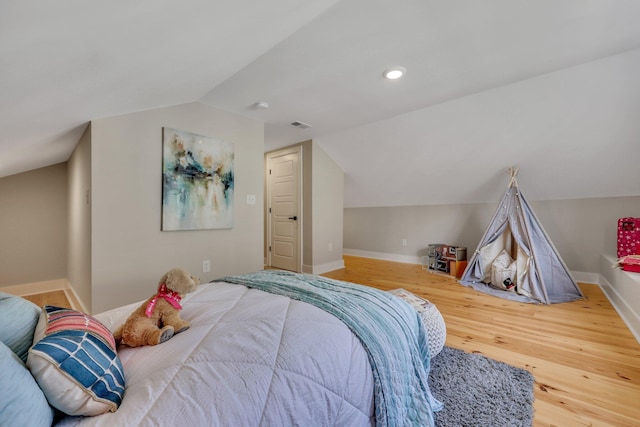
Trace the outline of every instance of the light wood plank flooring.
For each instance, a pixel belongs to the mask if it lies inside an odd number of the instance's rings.
[[[73,308],[66,295],[63,290],[54,291],[22,296],[26,299],[41,307],[45,305],[51,305],[59,307]]]
[[[323,276],[362,284],[386,290],[402,287],[433,302],[441,311],[447,326],[447,345],[470,352],[479,352],[487,356],[530,371],[535,377],[534,426],[640,426],[640,346],[597,285],[579,284],[587,299],[575,302],[550,305],[538,305],[518,303],[487,295],[461,285],[452,277],[429,272],[416,265],[345,256],[345,268],[324,274]]]

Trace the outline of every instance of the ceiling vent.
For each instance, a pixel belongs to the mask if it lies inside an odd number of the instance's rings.
[[[299,121],[295,121],[290,124],[301,129],[308,129],[312,127],[312,126],[303,122]]]

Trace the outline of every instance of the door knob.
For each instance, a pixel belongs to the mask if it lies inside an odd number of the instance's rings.
[[[297,220],[297,216],[291,216],[293,217],[288,217],[288,219],[295,220]]]

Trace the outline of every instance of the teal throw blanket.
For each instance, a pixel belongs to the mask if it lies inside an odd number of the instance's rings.
[[[442,405],[431,394],[428,384],[430,361],[428,342],[423,324],[417,312],[409,305],[391,294],[365,286],[330,279],[318,276],[274,270],[268,270],[249,274],[222,278],[217,280],[246,286],[309,303],[337,317],[358,337],[368,354],[373,373],[376,425],[381,427],[392,426],[434,426],[433,412],[441,409]]]

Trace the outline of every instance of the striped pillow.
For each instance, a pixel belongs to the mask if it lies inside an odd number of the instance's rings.
[[[34,336],[34,345],[29,351],[27,365],[52,406],[69,415],[78,415],[91,416],[117,410],[123,398],[125,385],[123,368],[116,352],[116,345],[112,333],[96,319],[91,316],[74,310],[50,306],[44,306]]]

